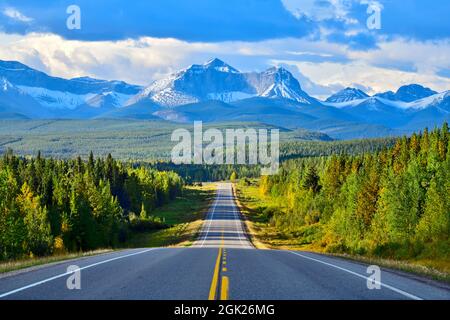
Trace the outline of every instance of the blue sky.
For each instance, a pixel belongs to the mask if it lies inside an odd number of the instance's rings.
[[[302,85],[318,96],[323,96],[349,85],[359,86],[370,92],[389,90],[410,82],[420,82],[441,91],[450,89],[449,71],[450,67],[450,1],[446,0],[254,0],[131,0],[88,0],[52,1],[0,0],[0,59],[18,60],[55,75],[67,77],[86,75],[104,78],[117,78],[141,84],[146,84],[171,72],[193,63],[199,63],[217,56],[241,70],[261,70],[275,64],[284,64],[301,80]],[[81,8],[81,30],[69,30],[66,26],[66,8],[73,3]],[[371,5],[381,9],[381,30],[369,30],[366,23],[370,15],[366,11]]]

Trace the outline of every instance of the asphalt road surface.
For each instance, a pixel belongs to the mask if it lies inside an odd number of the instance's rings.
[[[254,248],[250,241],[248,239],[244,230],[243,220],[241,220],[240,211],[236,205],[231,186],[231,184],[219,184],[217,188],[217,196],[210,209],[201,230],[198,240],[194,243],[193,247],[199,248],[224,247],[229,248],[250,249]]]
[[[381,269],[380,279],[373,281],[366,265],[328,256],[298,251],[260,250],[254,249],[247,236],[233,197],[230,184],[219,184],[217,196],[206,218],[199,238],[191,248],[147,248],[118,251],[6,274],[0,276],[0,299],[169,299],[196,300],[213,299],[217,300],[254,299],[274,300],[285,299],[390,299],[394,300],[437,299],[450,300],[449,286],[408,275]],[[67,268],[72,265],[76,271]]]

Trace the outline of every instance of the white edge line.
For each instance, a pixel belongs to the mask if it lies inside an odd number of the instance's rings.
[[[247,240],[244,234],[242,223],[239,216],[238,215],[237,206],[235,202],[233,191],[231,191],[231,195],[233,198],[232,202],[233,206],[233,213],[236,223],[236,230],[238,235],[239,241],[242,247],[246,247],[248,245],[244,245],[241,235],[242,234],[245,238]],[[239,230],[240,228],[240,232]]]
[[[369,278],[365,276],[347,269],[343,268],[333,264],[322,261],[318,259],[312,258],[293,251],[287,251],[293,254],[301,257],[307,259],[329,266],[351,274],[364,279],[368,280],[370,279]],[[416,300],[423,300],[423,299],[419,297],[394,287],[372,279],[369,281],[373,282],[402,295],[411,299]]]
[[[236,199],[233,192],[233,188],[232,186],[231,193],[231,194],[233,198],[233,206],[234,204],[233,211],[234,215],[236,218],[236,225],[238,229],[240,228],[242,236],[244,237],[246,244],[244,244],[242,238],[241,240],[241,236],[238,235],[241,245],[245,248],[254,248],[250,241],[245,234],[244,229],[244,222],[245,221],[241,220],[242,214],[240,211],[239,207],[237,206]]]
[[[78,269],[51,277],[31,284],[2,294],[0,294],[0,298],[4,298],[5,297],[30,288],[46,283],[69,275],[75,272],[90,268],[96,266],[117,260],[145,253],[157,249],[155,248],[151,248],[149,249],[133,253],[126,255],[113,258],[102,261],[89,265],[82,267]]]

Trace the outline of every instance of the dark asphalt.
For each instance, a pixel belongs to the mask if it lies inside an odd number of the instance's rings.
[[[450,291],[448,285],[434,283],[382,269],[381,276],[381,289],[368,289],[366,276],[369,276],[366,265],[345,260],[312,253],[253,249],[246,236],[234,202],[229,184],[221,184],[219,188],[218,196],[207,218],[199,239],[192,248],[164,248],[127,250],[74,260],[4,275],[0,275],[0,299],[155,299],[160,300],[187,299],[204,300],[211,296],[211,291],[215,293],[214,297],[218,299],[228,282],[227,299],[262,299],[266,300],[293,299],[441,299],[450,300]],[[66,283],[70,275],[66,273],[69,265],[77,265],[81,270],[81,290],[68,290]],[[217,281],[217,288],[212,285],[215,277]]]

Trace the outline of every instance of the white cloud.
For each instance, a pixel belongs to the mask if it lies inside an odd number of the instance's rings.
[[[33,19],[23,14],[19,11],[16,9],[11,7],[7,7],[2,11],[3,15],[4,15],[12,19],[22,22],[28,22],[26,23],[33,21]]]
[[[304,16],[311,18],[319,21],[334,18],[336,17],[336,7],[331,3],[327,6],[323,6],[317,5],[317,0],[282,0],[284,7],[289,11],[297,18]]]
[[[324,100],[334,93],[344,89],[344,86],[340,85],[341,84],[322,85],[312,81],[302,73],[296,65],[292,65],[284,63],[275,60],[271,62],[275,65],[282,66],[289,70],[300,83],[303,90],[304,90],[310,95],[319,99]]]
[[[450,67],[450,39],[446,39],[437,41],[430,41],[422,42],[411,40],[397,39],[390,41],[383,41],[378,43],[378,49],[367,51],[359,51],[349,52],[348,56],[352,59],[357,60],[363,60],[370,64],[383,65],[389,64],[392,68],[399,67],[400,69],[402,65],[409,65],[417,69],[417,73],[422,74],[433,75],[437,70]]]
[[[340,46],[336,47],[324,42],[315,42],[316,47],[310,46],[308,50],[319,52],[326,49],[328,53],[345,54],[350,62],[322,62],[316,63],[305,61],[277,59],[276,63],[284,63],[297,66],[300,71],[312,81],[322,86],[330,87],[338,85],[343,87],[361,85],[370,89],[369,93],[383,92],[389,90],[395,91],[399,86],[412,83],[418,83],[429,87],[437,91],[450,90],[450,79],[437,75],[440,70],[448,69],[450,62],[450,39],[435,41],[422,42],[398,38],[390,41],[383,40],[378,43],[379,48],[367,51],[345,50]]]
[[[350,6],[352,1],[357,1],[355,0],[330,0],[326,1],[308,0],[281,0],[284,6],[294,17],[299,18],[304,16],[315,21],[322,21],[332,19],[336,19],[344,21],[350,25],[357,24],[358,22],[348,16]]]
[[[313,55],[325,58],[329,58],[334,56],[332,54],[316,52],[308,51],[288,51],[287,53],[294,55],[301,56]]]
[[[201,63],[214,57],[218,57],[243,71],[263,70],[271,65],[284,63],[298,68],[297,76],[304,88],[321,97],[342,87],[358,85],[372,89],[371,93],[396,89],[403,84],[418,83],[428,86],[438,91],[450,90],[450,79],[436,74],[450,65],[450,41],[416,42],[401,39],[379,42],[379,49],[367,51],[352,51],[341,45],[324,41],[311,41],[307,39],[281,39],[257,42],[228,42],[212,43],[190,42],[173,39],[143,38],[136,40],[84,42],[64,39],[56,35],[48,34],[9,35],[0,33],[0,60],[18,60],[30,66],[56,76],[68,78],[86,76],[107,79],[118,79],[133,83],[145,85],[181,68],[186,67],[193,63]],[[418,71],[410,70],[404,66],[413,66]]]
[[[283,63],[294,65],[306,75],[314,82],[323,86],[331,87],[336,86],[349,87],[362,86],[368,89],[368,93],[371,94],[390,90],[394,91],[402,85],[414,83],[418,83],[438,91],[450,90],[450,79],[430,74],[422,74],[372,66],[362,61],[347,63],[348,64],[328,62],[318,63],[290,61],[283,61]]]
[[[12,36],[3,34],[0,38],[0,59],[7,60],[17,60],[56,76],[68,78],[83,76],[97,77],[107,79],[118,79],[140,84],[147,84],[153,80],[175,70],[180,67],[190,64],[194,53],[216,51],[219,55],[219,46],[212,44],[188,43],[174,39],[143,38],[136,40],[86,42],[71,40],[66,40],[56,35],[48,34],[29,34],[23,37]]]

